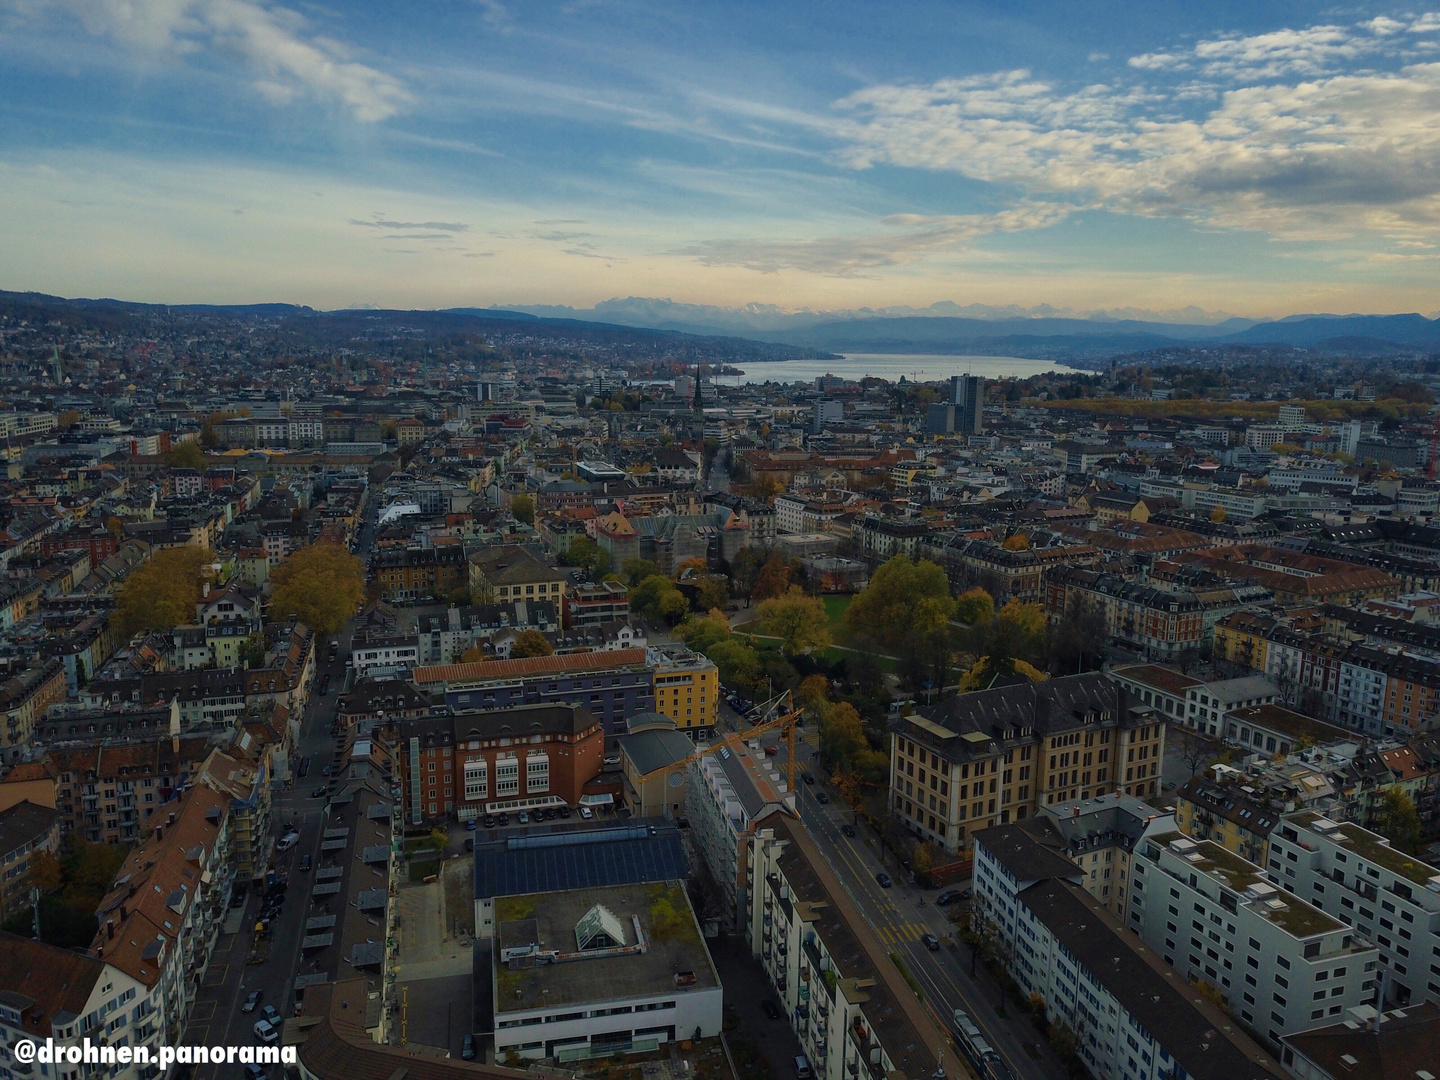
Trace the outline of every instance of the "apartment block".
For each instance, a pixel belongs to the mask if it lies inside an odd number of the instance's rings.
[[[1392,847],[1387,839],[1352,823],[1338,823],[1312,811],[1285,815],[1272,837],[1266,867],[1270,880],[1287,892],[1303,897],[1378,945],[1386,1002],[1402,1006],[1427,1001],[1440,1002],[1440,869]]]
[[[1210,841],[1194,841],[1175,831],[1147,838],[1136,853],[1128,925],[1190,981],[1215,987],[1225,998],[1232,1013],[1253,1030],[1264,1033],[1278,1052],[1280,1037],[1321,1025],[1374,998],[1379,961],[1377,949],[1351,928],[1297,896],[1287,894],[1265,879],[1263,869]]]
[[[1123,921],[1127,914],[1132,857],[1137,845],[1144,838],[1175,829],[1174,818],[1140,799],[1118,792],[1089,799],[1043,806],[1026,827],[1031,834],[1068,858],[1084,873],[1082,884],[1088,893]]]
[[[683,646],[672,644],[647,648],[647,656],[653,672],[655,711],[669,717],[692,738],[705,739],[714,731],[719,715],[720,682],[717,666],[706,657]]]
[[[1091,673],[961,695],[894,722],[889,789],[891,808],[912,831],[951,852],[964,849],[975,830],[1032,817],[1041,806],[1087,799],[1118,791],[1138,798],[1157,793],[1166,726],[1161,715],[1102,673]]]
[[[777,817],[749,840],[754,881],[745,913],[752,952],[762,963],[817,1080],[920,1080],[934,1075],[950,1042],[906,983],[885,948],[833,873],[801,824]],[[953,1058],[942,1063],[953,1072]]]
[[[1076,1051],[1096,1080],[1277,1080],[1285,1075],[1280,1065],[1195,987],[1178,978],[1155,950],[1131,934],[1079,883],[1079,870],[1061,855],[1039,844],[1017,825],[987,829],[975,838],[974,901],[1012,957],[1008,970],[1024,993],[1040,997],[1051,1021],[1063,1024],[1076,1034]]]
[[[1270,838],[1280,819],[1280,813],[1246,792],[1238,782],[1220,783],[1206,775],[1194,777],[1176,791],[1175,821],[1179,830],[1194,839],[1211,841],[1246,860],[1264,866],[1268,855]]]

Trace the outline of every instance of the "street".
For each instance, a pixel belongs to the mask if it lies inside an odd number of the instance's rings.
[[[816,774],[816,786],[797,782],[800,813],[817,845],[830,856],[830,863],[848,893],[889,951],[895,952],[925,990],[925,1003],[946,1032],[951,1030],[951,1013],[956,1007],[966,1010],[1020,1080],[1050,1080],[1064,1074],[1064,1066],[1024,1012],[1005,999],[1002,989],[982,966],[970,976],[970,949],[951,934],[955,929],[932,899],[942,890],[924,890],[910,883],[910,875],[887,853],[868,825],[857,825],[855,837],[846,837],[840,828],[854,816],[832,791],[828,806],[815,801],[822,775],[813,756],[818,752],[813,733],[802,729],[797,737],[797,778],[805,768]],[[883,869],[896,880],[892,888],[882,888],[874,876]],[[921,940],[929,932],[941,941],[940,951],[930,951]],[[778,762],[786,761],[785,741],[779,740]],[[771,742],[779,736],[766,735],[761,742]]]

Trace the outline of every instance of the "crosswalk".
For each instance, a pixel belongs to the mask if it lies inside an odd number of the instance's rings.
[[[932,932],[925,925],[918,923],[906,923],[895,926],[882,925],[874,927],[878,935],[885,944],[892,945],[918,941],[927,933]]]

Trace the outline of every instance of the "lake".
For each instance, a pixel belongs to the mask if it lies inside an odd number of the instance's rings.
[[[1051,361],[997,356],[962,356],[919,354],[873,354],[851,353],[834,360],[809,359],[789,361],[733,363],[745,373],[741,376],[726,376],[716,379],[722,385],[752,384],[772,381],[788,383],[797,381],[812,382],[815,378],[828,374],[847,379],[858,380],[868,375],[896,382],[903,376],[908,380],[923,382],[941,381],[953,375],[971,374],[992,380],[1012,377],[1024,379],[1034,375],[1073,370]]]

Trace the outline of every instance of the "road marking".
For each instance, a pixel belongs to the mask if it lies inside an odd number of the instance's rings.
[[[192,1012],[191,1019],[197,1021],[209,1021],[214,1016],[218,1003],[213,1000],[203,1000],[197,999]],[[208,1012],[204,1009],[208,1005]]]
[[[217,966],[213,965],[208,969],[203,987],[221,987],[225,983],[230,965],[226,963]]]
[[[197,1024],[191,1023],[186,1027],[185,1040],[189,1045],[201,1045],[207,1042],[210,1027],[209,1023]]]

